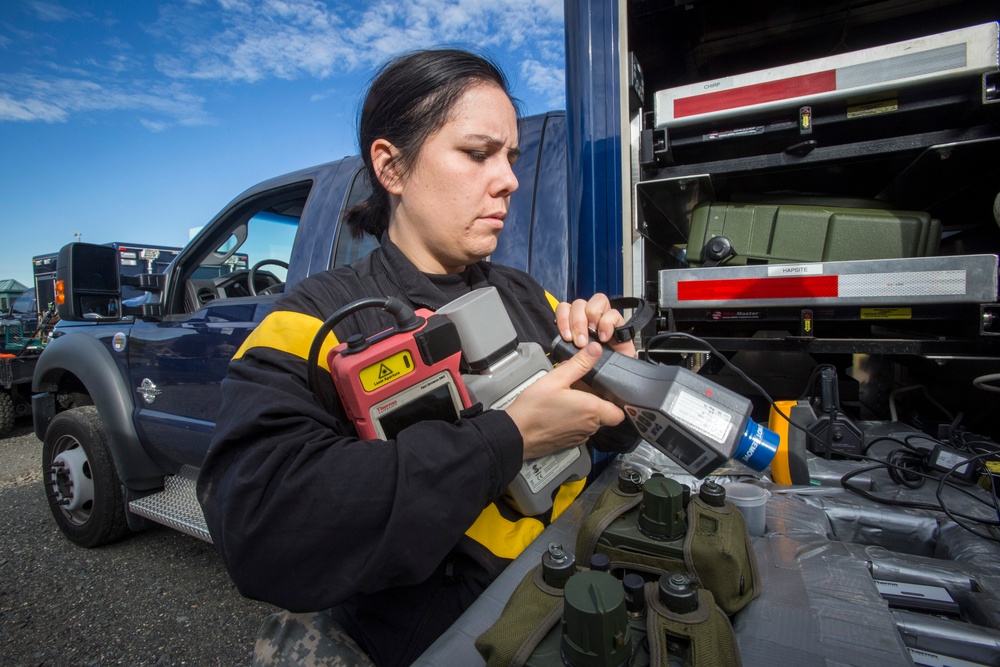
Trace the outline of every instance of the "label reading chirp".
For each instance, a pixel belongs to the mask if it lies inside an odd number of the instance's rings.
[[[732,421],[729,413],[702,399],[693,393],[680,390],[667,412],[672,419],[690,429],[706,436],[720,443],[724,443],[732,427]]]

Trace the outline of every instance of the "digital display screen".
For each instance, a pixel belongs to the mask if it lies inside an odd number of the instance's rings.
[[[451,395],[448,384],[442,384],[436,388],[426,393],[420,394],[416,399],[401,404],[396,408],[377,419],[386,440],[395,439],[401,430],[414,423],[427,420],[441,420],[453,423],[459,419],[459,414]]]
[[[699,446],[695,440],[684,433],[679,429],[672,427],[665,430],[655,441],[655,445],[692,475],[700,479],[716,468],[727,459],[708,448]]]

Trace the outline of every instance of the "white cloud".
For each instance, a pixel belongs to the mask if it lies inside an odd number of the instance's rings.
[[[341,94],[340,90],[336,88],[330,88],[313,93],[308,100],[311,102],[319,102]]]
[[[563,67],[544,64],[534,60],[526,60],[521,65],[521,73],[529,88],[536,92],[547,100],[550,106],[562,106],[565,98],[565,73]]]
[[[144,113],[142,124],[154,132],[176,125],[197,125],[211,122],[204,97],[193,92],[208,82],[255,82],[270,79],[328,79],[368,70],[397,53],[429,46],[450,45],[478,48],[510,60],[513,53],[522,65],[509,72],[516,94],[523,97],[520,86],[546,99],[551,106],[562,105],[563,23],[561,0],[376,0],[360,5],[353,0],[172,0],[159,5],[158,21],[144,27],[145,36],[126,33],[123,23],[108,24],[89,52],[61,59],[58,40],[9,30],[0,37],[0,48],[17,52],[29,38],[35,49],[33,57],[24,59],[21,71],[0,69],[0,121],[64,122],[77,112],[128,110]],[[30,0],[30,9],[48,21],[81,20],[94,26],[92,17],[75,14],[53,0]],[[314,102],[329,93],[322,91],[313,96]]]
[[[526,49],[537,59],[562,50],[562,3],[555,0],[378,0],[358,9],[354,3],[337,0],[331,7],[315,0],[220,0],[219,28],[206,34],[203,23],[196,26],[177,20],[174,10],[166,10],[155,30],[177,42],[177,48],[156,58],[157,68],[169,77],[201,80],[256,81],[269,77],[292,79],[309,76],[317,78],[373,66],[395,53],[438,44],[469,44],[492,50]]]
[[[320,3],[306,0],[267,0],[255,4],[233,0],[220,1],[222,11],[210,20],[193,24],[178,17],[174,7],[165,9],[158,24],[152,28],[154,34],[165,37],[177,45],[170,53],[160,53],[155,61],[158,70],[172,78],[201,80],[256,81],[269,77],[291,79],[307,76],[323,78],[352,61],[353,48],[342,40],[339,19]],[[206,30],[206,22],[218,26],[215,30]]]
[[[7,94],[0,94],[0,121],[28,121],[61,122],[65,121],[68,115],[65,110],[37,98],[15,99]]]
[[[30,76],[8,77],[0,77],[0,91],[7,87],[14,92],[0,92],[0,120],[56,122],[65,122],[72,113],[90,111],[130,110],[160,113],[188,125],[208,123],[209,119],[203,109],[204,99],[189,92],[183,85],[175,83],[150,83],[132,82],[129,88],[115,84],[107,85],[91,80]]]
[[[166,130],[170,125],[164,122],[145,119],[140,119],[139,123],[154,133],[160,133]]]
[[[43,0],[32,0],[26,4],[35,14],[40,20],[52,22],[61,22],[70,20],[78,16],[75,12],[55,2],[50,2]]]

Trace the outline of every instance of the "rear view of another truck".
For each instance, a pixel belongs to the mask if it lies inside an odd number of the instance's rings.
[[[35,288],[29,288],[17,298],[0,318],[0,437],[13,430],[17,418],[30,414],[30,385],[36,360],[44,344],[44,337],[49,328],[49,316],[40,317],[37,312]]]

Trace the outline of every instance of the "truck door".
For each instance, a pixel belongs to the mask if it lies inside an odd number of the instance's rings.
[[[200,465],[208,446],[221,402],[220,386],[230,360],[252,329],[264,318],[285,286],[288,264],[304,251],[299,226],[315,183],[309,180],[253,194],[229,207],[183,250],[168,277],[162,297],[163,315],[157,320],[138,320],[127,342],[131,385],[134,391],[134,418],[138,429],[143,430],[142,441],[156,445],[152,456],[168,459],[162,463],[168,467],[183,464]]]

